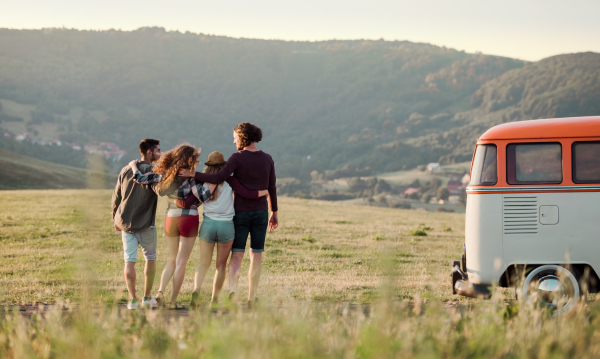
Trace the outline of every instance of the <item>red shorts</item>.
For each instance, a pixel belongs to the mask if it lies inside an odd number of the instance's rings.
[[[165,235],[168,237],[195,237],[198,235],[199,223],[199,214],[194,216],[168,217],[165,218]]]

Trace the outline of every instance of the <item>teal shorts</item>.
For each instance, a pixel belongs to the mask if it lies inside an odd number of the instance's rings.
[[[203,219],[200,230],[199,234],[199,238],[209,243],[225,243],[231,241],[235,238],[235,228],[232,220],[228,220],[222,221],[213,220],[207,217],[203,217]]]

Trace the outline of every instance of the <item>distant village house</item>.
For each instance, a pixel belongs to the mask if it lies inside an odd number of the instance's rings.
[[[443,170],[439,163],[429,163],[426,167],[427,171],[431,172],[429,173],[439,172]]]

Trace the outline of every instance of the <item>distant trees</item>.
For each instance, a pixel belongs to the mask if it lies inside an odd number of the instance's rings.
[[[78,132],[91,142],[115,141],[114,132],[123,133],[118,146],[133,154],[140,138],[135,129],[143,128],[155,137],[160,137],[166,148],[183,141],[201,143],[203,147],[231,153],[228,135],[235,122],[241,119],[259,124],[265,131],[264,149],[274,155],[279,175],[312,180],[311,171],[319,171],[317,181],[368,175],[372,173],[411,167],[439,156],[427,150],[420,153],[405,145],[378,149],[377,145],[414,133],[398,134],[394,129],[413,113],[419,112],[427,120],[445,106],[440,100],[454,94],[446,91],[434,94],[416,91],[414,84],[424,83],[427,75],[474,55],[430,45],[376,41],[293,42],[261,41],[169,32],[160,27],[130,32],[82,31],[64,29],[21,31],[0,29],[0,54],[7,59],[0,68],[0,97],[21,103],[36,105],[31,122],[33,126],[54,122],[65,132]],[[83,116],[72,123],[65,122],[74,108],[101,113],[106,118],[98,121]],[[373,111],[384,103],[396,105],[383,112]],[[312,160],[306,160],[306,148],[312,151]],[[348,141],[356,134],[356,142]],[[110,61],[110,71],[104,66]]]
[[[421,201],[425,203],[429,203],[431,201],[432,197],[432,195],[431,194],[426,192],[427,193],[423,193],[420,199]]]
[[[437,192],[437,199],[446,201],[448,200],[450,195],[450,191],[445,187],[440,187]]]
[[[40,159],[46,161],[81,168],[86,168],[86,155],[85,151],[78,151],[66,146],[45,146],[31,143],[27,141],[17,141],[10,137],[6,137],[2,136],[3,132],[0,128],[0,147],[7,150],[27,156]]]
[[[32,116],[31,123],[34,124],[40,124],[45,122],[50,123],[54,123],[55,119],[54,115],[50,112],[46,111],[42,109],[36,109],[31,112],[31,118]]]
[[[6,113],[0,112],[0,123],[4,121],[5,122],[22,122],[23,120],[24,119],[20,117],[7,115]]]
[[[547,116],[590,115],[600,113],[600,89],[597,85],[600,72],[600,55],[592,53],[558,56],[522,67],[523,61],[493,56],[475,55],[431,45],[382,41],[344,41],[302,42],[262,41],[166,31],[161,28],[145,28],[137,31],[19,30],[0,29],[0,98],[36,106],[31,115],[30,132],[38,131],[41,124],[53,123],[62,134],[75,133],[87,142],[116,141],[119,147],[133,156],[141,137],[158,137],[166,149],[184,141],[202,146],[205,154],[217,150],[227,155],[235,150],[230,144],[231,128],[239,121],[256,122],[266,134],[260,148],[273,155],[279,176],[316,181],[371,176],[377,173],[414,168],[423,163],[469,160],[477,136],[496,123]],[[478,105],[484,113],[499,112],[487,117],[477,118],[468,110]],[[0,121],[23,121],[0,112]],[[471,97],[473,104],[462,101]],[[437,187],[428,189],[436,195]]]
[[[310,194],[310,186],[298,179],[294,178],[277,178],[277,188],[278,194],[285,194],[290,195],[296,197],[302,197],[307,198]]]
[[[369,167],[363,168],[357,168],[346,164],[341,168],[333,170],[326,170],[321,173],[315,169],[311,173],[311,180],[316,181],[325,181],[334,180],[340,178],[346,178],[358,176],[368,176],[371,174],[371,170]]]

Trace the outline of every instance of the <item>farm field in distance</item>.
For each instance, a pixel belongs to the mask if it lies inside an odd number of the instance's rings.
[[[0,357],[19,358],[85,357],[94,358],[154,357],[319,358],[329,357],[346,358],[556,358],[563,357],[596,358],[600,352],[600,304],[591,296],[569,317],[553,317],[546,311],[508,298],[511,291],[498,291],[489,302],[452,296],[450,288],[449,261],[460,257],[464,235],[464,215],[348,205],[338,203],[280,197],[280,228],[268,235],[263,274],[259,288],[260,306],[251,312],[243,305],[212,310],[208,309],[210,278],[205,281],[201,295],[204,304],[199,311],[142,310],[129,311],[124,308],[126,297],[122,272],[123,262],[120,234],[113,229],[110,214],[110,190],[28,190],[24,191],[0,191],[0,241],[2,245],[0,275]],[[159,239],[158,271],[162,271],[167,249],[162,238],[165,202],[160,198],[157,219]],[[199,255],[197,246],[190,259],[180,301],[189,303],[193,271],[198,262]],[[19,306],[36,302],[52,304],[26,313],[19,313]],[[137,287],[140,291],[144,259],[139,252]],[[241,276],[240,298],[247,294],[247,278]],[[247,258],[242,271],[247,273]]]

